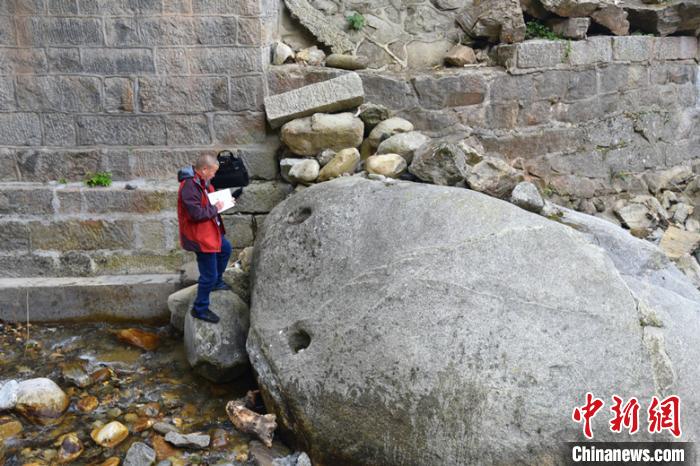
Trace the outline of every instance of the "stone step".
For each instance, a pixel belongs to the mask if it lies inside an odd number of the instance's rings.
[[[169,317],[167,302],[168,296],[181,287],[180,276],[176,274],[150,274],[148,275],[130,275],[90,277],[10,278],[0,279],[0,320],[15,322],[19,321],[42,322],[76,320],[101,321],[111,321],[166,322]]]

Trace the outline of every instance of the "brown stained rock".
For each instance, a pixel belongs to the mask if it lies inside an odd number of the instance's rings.
[[[236,429],[244,433],[253,434],[257,436],[268,448],[272,447],[272,440],[274,432],[277,427],[276,420],[276,415],[272,414],[261,415],[253,411],[247,407],[246,398],[230,401],[226,404],[226,413]]]
[[[135,328],[131,328],[127,329],[122,329],[114,331],[113,332],[120,341],[124,342],[148,351],[154,351],[159,345],[159,339],[158,335]]]

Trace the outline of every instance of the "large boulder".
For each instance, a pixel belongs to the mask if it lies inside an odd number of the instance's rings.
[[[409,169],[411,173],[421,180],[434,184],[451,186],[464,181],[470,172],[470,168],[467,162],[467,156],[461,145],[447,141],[441,141],[435,143],[422,145],[416,152]]]
[[[662,393],[679,394],[686,414],[700,410],[700,319],[700,295],[651,243],[640,244],[623,229],[589,216],[575,229],[471,190],[402,182],[388,185],[354,176],[313,186],[284,201],[271,212],[256,241],[253,271],[251,325],[247,347],[267,407],[316,463],[327,464],[558,464],[562,461],[561,442],[583,440],[582,426],[572,421],[572,408],[583,405],[587,391],[604,400],[608,412],[612,395],[638,398],[645,410],[652,396]],[[596,441],[631,441],[631,435],[610,432],[606,419],[598,417],[592,421]],[[685,416],[681,441],[698,441],[700,417]],[[654,437],[641,428],[633,440],[648,441]]]
[[[64,391],[54,382],[50,379],[46,378],[36,378],[19,382],[16,386],[16,390],[12,397],[15,400],[14,409],[31,421],[40,424],[52,424],[59,421],[64,412],[67,410],[70,400]]]
[[[245,347],[247,334],[249,326],[249,309],[247,305],[241,298],[231,291],[217,291],[210,294],[210,309],[220,317],[220,321],[215,324],[193,318],[189,312],[185,316],[184,333],[184,341],[187,358],[189,363],[200,375],[214,382],[223,382],[232,380],[246,371],[249,365]]]

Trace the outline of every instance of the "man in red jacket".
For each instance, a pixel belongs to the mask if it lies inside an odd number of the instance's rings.
[[[223,274],[231,254],[231,245],[225,237],[225,229],[219,212],[224,204],[219,201],[214,206],[210,203],[207,193],[215,191],[210,182],[219,167],[217,159],[210,155],[201,155],[193,167],[184,169],[179,172],[180,187],[178,193],[178,219],[181,246],[186,250],[195,251],[200,275],[197,293],[191,312],[193,317],[214,323],[219,322],[219,317],[209,309],[209,295],[211,291],[231,289],[223,281]]]

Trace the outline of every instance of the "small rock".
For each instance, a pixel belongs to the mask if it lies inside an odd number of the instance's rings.
[[[466,156],[464,152],[458,145],[448,141],[439,141],[435,143],[423,145],[417,150],[409,169],[411,173],[423,181],[435,184],[442,185],[453,186],[459,182],[464,180],[469,173],[470,169],[466,161]]]
[[[85,388],[94,382],[86,370],[86,363],[83,361],[73,361],[71,362],[65,362],[60,364],[62,376],[65,381],[73,384],[78,387]]]
[[[133,424],[133,431],[139,433],[137,432],[142,432],[147,430],[152,427],[155,421],[152,419],[141,417],[136,420]]]
[[[533,183],[524,181],[516,185],[511,194],[511,202],[516,205],[526,210],[538,213],[544,208],[544,201],[537,188]]]
[[[663,191],[660,196],[659,200],[664,208],[668,210],[673,205],[678,202],[677,194],[672,191]]]
[[[150,466],[154,464],[156,460],[156,453],[151,447],[141,442],[134,442],[127,452],[124,462],[124,466]]]
[[[358,110],[358,117],[364,122],[366,131],[370,131],[383,120],[387,120],[390,116],[388,108],[382,105],[370,103],[363,103]]]
[[[372,147],[370,143],[369,139],[365,139],[362,143],[359,150],[361,160],[366,160],[369,156],[373,155],[375,151]]]
[[[110,457],[98,466],[117,466],[121,463],[119,462],[121,461],[119,457]]]
[[[122,410],[120,408],[116,407],[115,407],[113,408],[112,408],[107,411],[107,415],[112,418],[116,418],[120,416],[122,414]]]
[[[397,178],[406,170],[407,166],[406,160],[401,155],[395,154],[382,154],[382,155],[369,156],[365,162],[365,167],[368,173],[373,174],[377,174],[392,178]]]
[[[159,345],[159,336],[153,333],[134,328],[127,329],[121,329],[114,332],[117,337],[120,341],[124,342],[148,351],[154,351]]]
[[[697,288],[700,288],[700,265],[694,256],[690,255],[684,255],[676,260],[676,264],[681,271],[690,279]]]
[[[666,254],[670,259],[678,259],[686,255],[691,254],[697,250],[700,245],[700,233],[685,231],[671,225],[664,233],[659,246]]]
[[[326,57],[325,53],[316,46],[314,46],[304,49],[300,51],[296,54],[295,61],[298,63],[304,64],[312,66],[321,66],[323,63]]]
[[[212,435],[211,446],[212,448],[219,449],[226,447],[229,443],[228,433],[223,429],[218,428],[214,430]]]
[[[374,149],[378,147],[381,142],[395,134],[413,131],[414,128],[412,123],[402,118],[394,117],[382,121],[371,131],[368,138],[370,146]]]
[[[700,223],[697,219],[690,218],[686,220],[685,225],[685,229],[690,232],[700,232]]]
[[[249,303],[250,299],[249,274],[243,270],[240,264],[236,263],[225,270],[223,278],[224,282],[229,285],[234,292],[247,304]]]
[[[367,68],[369,62],[366,57],[342,54],[331,54],[326,59],[326,66],[336,68],[348,70],[358,70]]]
[[[0,411],[13,409],[17,401],[17,394],[19,387],[19,383],[15,380],[9,380],[0,386]]]
[[[16,403],[14,409],[31,421],[43,424],[51,423],[58,419],[65,412],[69,405],[69,398],[57,384],[51,380],[46,378],[37,378],[23,381],[18,384],[16,395]]]
[[[322,167],[326,165],[336,155],[336,151],[335,151],[331,149],[323,149],[318,155],[317,153],[316,159],[319,163],[320,167]]]
[[[470,47],[459,44],[457,44],[449,50],[445,58],[445,63],[450,66],[461,67],[465,65],[472,64],[477,62],[476,56],[474,50]]]
[[[184,435],[174,432],[168,432],[165,436],[165,440],[175,446],[183,448],[202,449],[208,447],[210,442],[210,437],[211,436],[199,433],[193,433]]]
[[[685,203],[682,202],[675,205],[674,208],[673,215],[671,220],[675,223],[683,225],[688,217],[693,213],[694,209],[693,207]]]
[[[245,272],[250,272],[250,267],[252,263],[253,253],[253,246],[244,248],[241,252],[238,257],[238,261],[240,262],[242,270]]]
[[[682,189],[681,185],[689,181],[694,176],[692,169],[686,166],[677,166],[666,170],[655,172],[648,172],[643,175],[644,180],[648,186],[650,191],[655,194],[665,190],[670,190],[679,191]]]
[[[295,158],[289,157],[291,158],[284,158],[280,160],[280,174],[283,179],[291,184],[291,181],[288,175],[292,167],[297,164],[302,162],[305,159],[299,158]]]
[[[23,431],[23,427],[20,421],[13,420],[7,421],[9,422],[0,423],[0,442],[15,436]]]
[[[404,158],[409,165],[412,161],[416,151],[425,144],[429,142],[430,138],[417,131],[408,132],[396,134],[382,141],[377,148],[376,154],[398,154]]]
[[[62,464],[72,462],[80,456],[84,450],[83,445],[75,432],[64,435],[60,437],[57,443],[60,446],[57,453],[58,462]]]
[[[595,11],[591,14],[591,18],[597,23],[609,29],[614,35],[623,36],[628,35],[630,24],[627,19],[628,13],[621,7],[614,5],[610,5]]]
[[[125,185],[125,189],[128,190],[136,190],[138,186],[128,183]]]
[[[99,445],[108,448],[113,448],[118,445],[128,437],[129,433],[128,428],[118,421],[113,421],[100,428],[94,429],[91,433],[92,439]]]
[[[178,429],[174,426],[170,424],[163,422],[157,422],[152,426],[154,431],[163,435],[165,435],[170,432],[178,432]]]
[[[294,184],[302,183],[303,184],[308,184],[314,182],[318,177],[320,170],[320,163],[315,159],[305,159],[291,167],[288,174],[289,180]]]
[[[510,196],[514,188],[522,179],[522,174],[518,171],[502,160],[494,157],[484,157],[484,159],[473,167],[466,180],[471,189],[499,198],[504,199]]]
[[[312,466],[311,460],[310,459],[306,452],[301,452],[298,457],[296,466]]]
[[[272,466],[274,461],[288,457],[292,453],[289,449],[278,441],[273,441],[272,448],[268,448],[264,444],[257,440],[254,440],[249,443],[248,451],[249,449],[249,456],[254,462],[254,464],[262,466]]]
[[[163,460],[168,458],[181,456],[182,452],[171,445],[160,435],[155,435],[152,440],[157,460]]]
[[[273,52],[273,65],[281,65],[289,61],[293,61],[295,57],[294,50],[293,52],[292,48],[282,42],[277,42],[274,47]]]
[[[321,182],[326,181],[330,179],[335,178],[344,174],[350,174],[354,173],[360,160],[360,153],[353,147],[339,150],[334,158],[319,171],[318,181]]]
[[[167,304],[170,312],[170,325],[181,332],[184,332],[184,325],[185,317],[190,311],[196,297],[198,285],[195,284],[177,291],[168,296]]]
[[[668,221],[666,212],[656,198],[648,195],[640,195],[633,198],[628,201],[622,200],[617,201],[614,207],[614,211],[623,224],[636,236],[640,237],[644,237],[659,226],[665,227]]]

